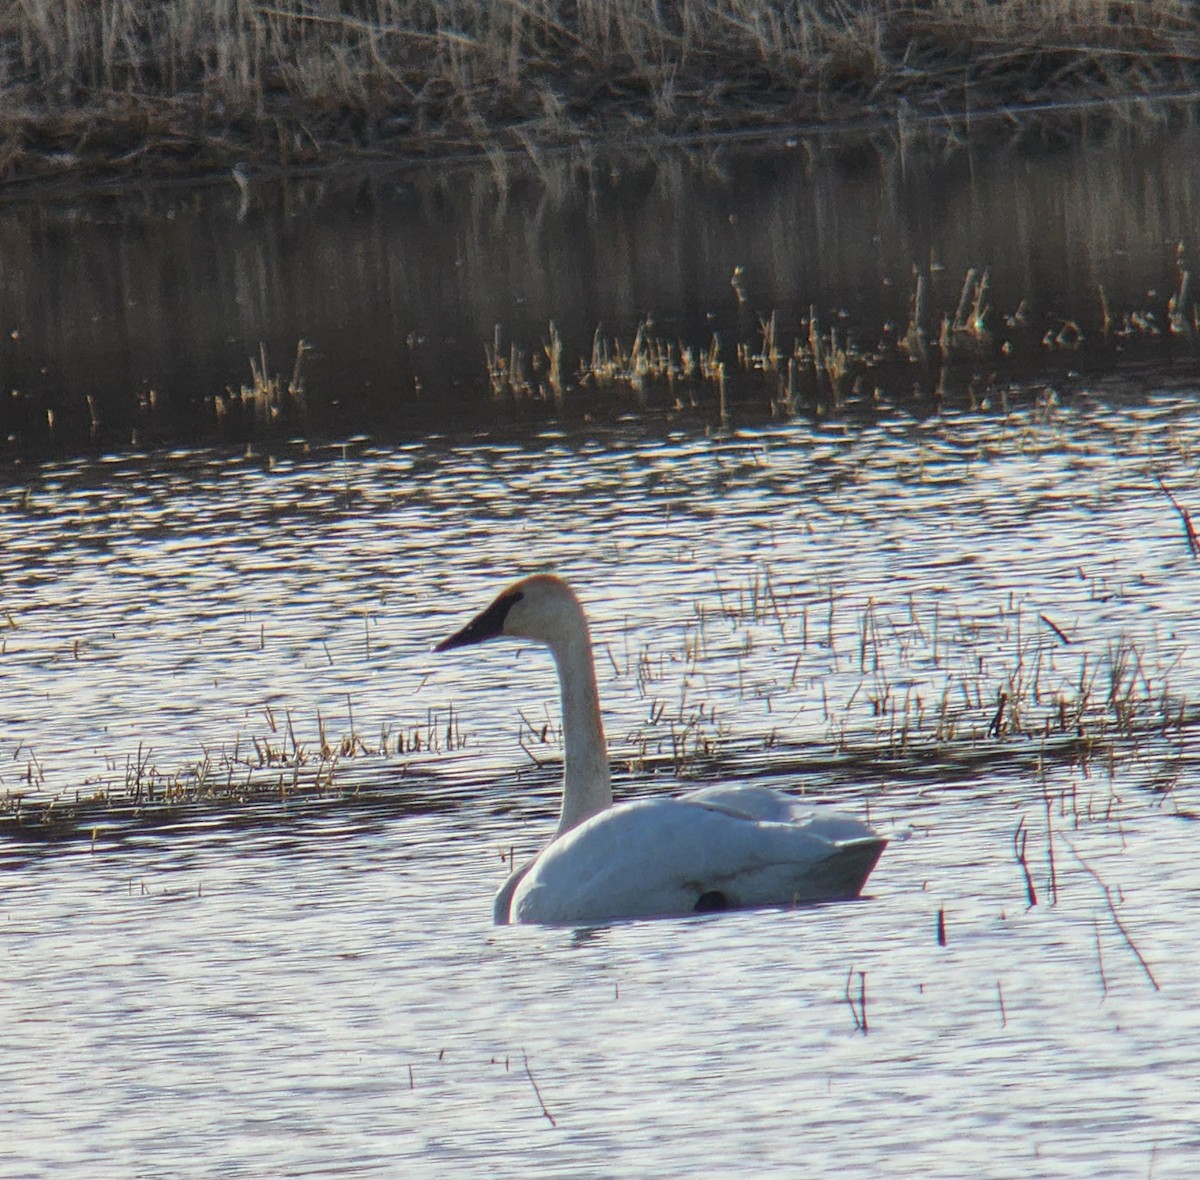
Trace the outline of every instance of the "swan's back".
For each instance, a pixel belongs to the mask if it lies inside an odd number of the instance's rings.
[[[877,833],[867,825],[850,816],[765,787],[745,785],[715,785],[682,795],[678,801],[697,804],[750,820],[786,823],[807,827],[810,832],[833,842],[853,840],[863,837],[878,837]]]
[[[715,788],[678,798],[639,801],[606,811],[550,844],[511,894],[510,921],[558,924],[589,923],[620,919],[679,915],[707,909],[736,909],[857,897],[887,841],[849,816],[821,812],[778,793],[761,788]]]

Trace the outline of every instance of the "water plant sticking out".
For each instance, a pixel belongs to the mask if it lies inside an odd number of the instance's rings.
[[[261,428],[281,422],[303,421],[306,414],[305,394],[301,371],[303,359],[310,346],[301,339],[297,344],[292,370],[288,377],[271,373],[267,361],[265,345],[260,345],[258,358],[250,357],[251,382],[235,391],[231,386],[213,398],[213,408],[218,424],[243,427],[251,423]]]
[[[663,337],[650,316],[639,320],[630,343],[596,328],[589,353],[571,365],[554,322],[538,348],[503,342],[499,324],[485,352],[489,387],[497,400],[547,402],[559,409],[571,393],[632,394],[642,407],[657,398],[665,408],[683,412],[714,404],[720,424],[726,425],[733,398],[768,406],[775,416],[842,414],[852,405],[874,409],[925,403],[937,410],[959,399],[975,412],[995,409],[1007,414],[1012,397],[1025,397],[1048,404],[1055,390],[1039,381],[1023,390],[1021,377],[1044,365],[1046,354],[1078,353],[1087,340],[1081,319],[1048,314],[1035,318],[1024,299],[1005,315],[993,310],[989,271],[968,267],[955,304],[931,312],[927,275],[915,267],[906,328],[902,334],[888,326],[876,344],[866,344],[852,326],[825,325],[815,306],[789,330],[778,308],[759,315],[757,338],[728,341],[717,331],[702,342]],[[1191,336],[1200,316],[1191,292],[1189,272],[1180,264],[1178,287],[1161,308],[1127,309],[1115,317],[1101,285],[1102,339],[1119,350],[1135,339],[1160,337],[1164,319],[1174,336]]]

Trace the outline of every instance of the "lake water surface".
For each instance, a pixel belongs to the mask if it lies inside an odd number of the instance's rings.
[[[202,391],[221,359],[266,336],[248,306],[286,305],[315,248],[313,233],[262,233],[257,291],[230,320],[184,269],[171,289],[196,312],[194,354],[126,335],[93,371],[65,335],[39,344],[60,368],[23,383],[39,409],[94,379],[107,426],[12,431],[0,499],[0,796],[5,798],[0,915],[0,1174],[18,1176],[713,1175],[1190,1176],[1200,1155],[1197,798],[1192,686],[1197,682],[1196,562],[1165,488],[1194,508],[1200,432],[1193,353],[1149,283],[1179,282],[1177,240],[1195,189],[1182,153],[1139,186],[1164,192],[1153,228],[1127,210],[1128,174],[1084,154],[1045,164],[1107,213],[1099,238],[1062,236],[1074,213],[1016,212],[1029,243],[1005,254],[991,236],[953,238],[932,211],[924,232],[961,286],[963,266],[994,266],[997,307],[1017,307],[1022,266],[1040,300],[1097,331],[1091,277],[1053,290],[1032,275],[1067,247],[1102,270],[1115,306],[1157,308],[1163,331],[1039,362],[1021,339],[1012,372],[910,407],[895,386],[779,416],[748,375],[721,415],[710,383],[521,404],[489,393],[484,358],[500,289],[483,283],[451,333],[466,357],[419,422],[410,395],[370,415],[374,330],[320,319],[322,283],[307,311],[281,311],[275,342],[309,338],[308,408],[324,429],[346,414],[346,434],[255,427],[226,442]],[[557,811],[555,686],[547,657],[516,644],[432,656],[429,649],[514,577],[547,565],[572,579],[590,609],[619,797],[665,791],[698,779],[750,778],[829,801],[896,833],[860,902],[574,930],[492,927],[491,896],[508,868],[547,839]],[[709,300],[729,337],[743,313],[728,292],[735,258],[771,290],[755,310],[852,308],[847,275],[879,291],[891,267],[904,319],[915,249],[894,239],[913,206],[900,203],[878,245],[813,284],[797,258],[857,250],[847,188],[810,162],[812,190],[841,194],[842,223],[797,221],[787,270],[768,280],[749,262],[747,221],[791,189],[724,177],[739,249],[670,219],[661,222],[702,261],[692,283],[663,270],[661,304],[596,276],[650,283],[641,219],[594,215],[594,240],[626,241],[625,263],[597,248],[591,268],[553,268],[561,203],[530,213],[524,252],[507,222],[491,248],[472,221],[420,222],[435,254],[457,236],[464,267],[545,263],[527,275],[529,349],[560,305],[576,309],[565,335],[631,330],[651,310],[702,346]],[[327,253],[392,276],[371,307],[395,321],[383,355],[427,313],[396,300],[402,260],[428,278],[439,266],[374,209],[328,230]],[[147,272],[97,267],[58,305],[97,348]],[[177,411],[154,449],[105,433],[141,410],[128,391],[156,366],[152,380]],[[77,256],[128,258],[146,247],[127,226],[78,229]],[[193,260],[205,271],[244,264],[258,210],[226,224],[238,246]],[[16,208],[5,229],[49,249],[45,215]],[[1006,200],[969,187],[940,190],[944,210]],[[188,334],[188,317],[150,312],[130,324]],[[875,293],[854,322],[889,319]],[[361,420],[330,394],[340,379]],[[374,224],[378,250],[350,248]]]

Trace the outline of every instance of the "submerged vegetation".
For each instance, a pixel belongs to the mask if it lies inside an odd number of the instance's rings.
[[[612,735],[612,759],[619,776],[701,779],[749,775],[809,784],[818,792],[841,780],[884,786],[887,782],[966,783],[998,760],[1034,779],[1056,764],[1085,779],[1132,765],[1132,777],[1165,802],[1190,763],[1198,715],[1186,691],[1186,648],[1155,636],[1072,633],[1020,595],[970,614],[938,602],[887,606],[830,588],[784,585],[765,565],[744,579],[696,595],[693,617],[669,637],[640,641],[626,623],[619,636],[600,634],[600,668],[642,706],[642,723]],[[349,698],[349,729],[336,738],[319,709],[313,725],[265,704],[247,730],[170,769],[162,768],[150,746],[107,757],[107,770],[82,787],[55,789],[35,749],[18,747],[0,778],[0,835],[81,838],[215,820],[268,821],[301,809],[429,807],[466,792],[491,771],[452,701],[427,708],[421,718],[381,722],[373,735],[358,728]],[[534,717],[517,706],[511,752],[524,751],[529,776],[553,796],[563,746],[556,712]],[[1092,577],[1089,594],[1097,602],[1121,595],[1102,577]]]
[[[801,4],[769,0],[687,0],[665,5],[636,0],[506,0],[485,4],[409,0],[249,2],[245,0],[28,0],[6,8],[0,45],[0,83],[5,99],[0,128],[0,176],[181,171],[192,173],[244,164],[290,167],[344,159],[512,151],[536,154],[547,148],[631,137],[693,139],[787,127],[938,120],[954,125],[1020,109],[1047,117],[1073,107],[1193,94],[1200,76],[1200,15],[1186,0],[1034,0],[1020,4],[949,0],[897,5],[874,0]],[[1144,119],[1147,108],[1138,105],[1124,117]]]
[[[396,732],[384,724],[376,736],[365,736],[354,728],[351,707],[350,730],[334,738],[319,710],[312,740],[301,740],[290,712],[278,717],[268,705],[263,707],[261,732],[235,733],[231,742],[203,750],[195,760],[169,768],[161,767],[152,748],[140,743],[135,753],[109,756],[105,772],[83,786],[66,790],[46,790],[44,768],[35,750],[18,747],[13,758],[14,771],[0,778],[0,835],[39,835],[49,838],[84,837],[165,826],[224,815],[245,820],[276,817],[298,806],[393,804],[408,791],[407,764],[458,749],[465,744],[454,708],[428,710],[424,719]],[[350,759],[369,766],[348,776],[342,769]],[[375,782],[371,765],[386,781]]]

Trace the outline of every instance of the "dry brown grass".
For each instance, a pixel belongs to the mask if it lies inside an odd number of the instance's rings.
[[[1143,304],[1113,311],[1102,286],[1097,288],[1094,316],[1081,306],[1078,320],[1030,312],[1025,299],[1006,309],[993,306],[987,269],[968,268],[954,303],[928,295],[927,274],[914,267],[907,327],[888,323],[880,336],[866,341],[861,328],[849,322],[825,323],[814,305],[796,322],[775,311],[759,316],[757,330],[745,326],[742,336],[716,331],[706,338],[668,338],[650,316],[638,324],[630,341],[595,330],[589,355],[567,354],[557,327],[552,321],[539,346],[508,339],[501,324],[495,327],[492,345],[485,345],[488,383],[494,399],[510,403],[544,403],[590,413],[608,397],[611,405],[630,400],[672,413],[714,409],[723,424],[731,401],[767,409],[773,417],[841,415],[857,411],[872,415],[898,406],[930,413],[949,406],[1007,414],[1011,400],[1051,414],[1057,397],[1046,376],[1062,372],[1065,361],[1087,347],[1093,357],[1127,355],[1137,345],[1152,350],[1164,340],[1193,348],[1200,339],[1200,304],[1194,296],[1191,273],[1178,255],[1173,291],[1156,292]]]
[[[287,165],[374,154],[388,155],[504,148],[537,152],[547,146],[613,136],[702,136],[768,126],[985,111],[1017,105],[1054,105],[1192,91],[1200,64],[1200,15],[1183,0],[1026,0],[1001,4],[972,0],[890,3],[883,0],[828,0],[804,5],[774,0],[683,0],[667,5],[638,0],[500,0],[484,5],[453,0],[104,0],[15,0],[0,11],[0,177],[50,170],[119,170],[140,164],[196,171],[246,161]]]

